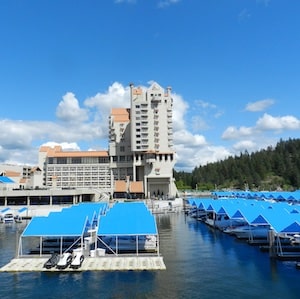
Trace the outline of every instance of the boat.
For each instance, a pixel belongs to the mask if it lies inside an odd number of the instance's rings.
[[[155,252],[157,249],[157,239],[155,235],[148,235],[146,236],[119,236],[108,238],[102,238],[102,245],[107,248],[106,249],[107,252],[110,253],[113,251],[116,252],[134,252],[138,251]]]
[[[270,230],[270,225],[243,225],[237,227],[224,229],[226,230],[223,231],[226,232],[230,234],[235,236],[240,239],[260,239],[267,238]]]
[[[13,223],[14,221],[14,215],[11,213],[7,213],[3,215],[3,223]]]
[[[215,219],[213,224],[214,226],[215,227],[223,231],[229,227],[238,227],[242,226],[247,225],[247,222],[242,218],[231,218],[226,214],[218,214]]]
[[[49,259],[44,263],[44,268],[49,269],[54,268],[52,267],[56,267],[57,264],[60,259],[60,258],[59,254],[55,253],[53,253]]]
[[[73,258],[71,264],[70,263],[70,268],[75,269],[76,269],[80,268],[84,260],[84,256],[82,250],[80,249],[76,250],[74,250],[73,253]]]
[[[52,238],[51,237],[43,239],[42,243],[35,248],[30,250],[30,254],[37,254],[41,253],[45,254],[60,253],[64,251],[68,251],[70,249],[75,247],[79,243],[80,239],[78,238],[71,237],[59,238]]]
[[[300,234],[294,234],[291,239],[291,244],[294,245],[300,245]]]
[[[63,253],[60,257],[59,261],[57,263],[56,268],[59,269],[66,269],[72,262],[72,254],[69,252],[65,252],[67,253]]]

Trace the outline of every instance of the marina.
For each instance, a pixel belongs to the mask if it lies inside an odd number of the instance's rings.
[[[155,219],[143,201],[127,203],[121,202],[110,206],[106,203],[83,203],[64,208],[60,211],[50,211],[47,216],[37,216],[32,218],[21,233],[18,242],[16,257],[0,269],[0,272],[63,271],[105,271],[119,270],[166,270],[165,265],[159,251],[159,238]]]
[[[28,268],[32,258],[36,259],[37,264],[40,258],[40,264],[37,271],[3,271],[5,267],[16,261],[16,235],[20,235],[27,223],[0,224],[0,263],[1,269],[0,276],[3,287],[0,291],[1,298],[40,298],[66,297],[113,298],[199,298],[203,299],[222,298],[238,298],[249,299],[260,297],[266,299],[282,298],[291,299],[297,298],[300,291],[299,282],[299,270],[295,268],[295,262],[274,260],[269,258],[268,252],[263,252],[254,246],[249,246],[246,241],[239,240],[182,213],[163,213],[155,216],[159,234],[161,256],[139,256],[139,261],[162,260],[167,269],[161,271],[160,269],[138,270],[114,270],[119,261],[123,260],[126,266],[125,259],[136,257],[122,256],[87,257],[84,261],[81,270],[41,270],[42,264],[50,255],[28,257]],[[98,264],[113,270],[83,270]],[[104,265],[104,260],[112,262]]]
[[[261,250],[265,252],[268,251],[270,258],[275,258],[279,260],[296,261],[300,260],[300,252],[298,244],[300,225],[299,201],[300,193],[296,192],[264,192],[260,193],[248,192],[215,192],[214,198],[198,199],[200,198],[189,198],[187,201],[189,208],[187,212],[188,215],[225,234],[232,236],[238,240],[245,240],[247,243],[256,247],[260,246]]]

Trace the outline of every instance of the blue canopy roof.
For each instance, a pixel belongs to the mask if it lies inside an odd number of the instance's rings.
[[[74,218],[68,217],[62,218],[58,211],[57,215],[53,214],[47,217],[36,217],[32,219],[30,223],[23,232],[22,236],[51,237],[78,236],[80,236],[83,234],[87,220],[87,217],[77,219],[74,222]]]
[[[22,235],[26,237],[33,236],[51,237],[72,236],[79,236],[83,235],[85,231],[99,216],[106,209],[107,205],[106,203],[83,203],[81,204],[75,205],[68,208],[64,208],[61,212],[50,212],[47,217],[34,217],[25,229]]]
[[[75,205],[71,207],[62,209],[62,212],[50,212],[47,217],[34,217],[30,222],[23,232],[22,237],[36,236],[43,237],[57,237],[78,236],[82,236],[88,228],[92,226],[95,221],[97,221],[98,227],[98,235],[111,235],[115,236],[120,235],[146,235],[150,234],[155,235],[158,233],[155,219],[144,203],[138,202],[132,203],[117,203],[107,212],[108,204],[98,203],[88,203]]]
[[[3,209],[0,211],[1,214],[2,212],[2,214],[7,212],[11,210],[9,207],[7,207]]]
[[[140,202],[133,202],[131,203],[117,203],[109,210],[105,216],[101,216],[99,225],[98,230],[98,235],[104,236],[111,235],[109,236],[132,235],[155,235],[158,233],[155,219],[144,203]]]
[[[300,191],[298,190],[292,192],[286,191],[273,191],[275,192],[259,191],[255,192],[249,191],[218,191],[212,192],[212,196],[219,198],[224,197],[230,198],[235,197],[241,197],[251,199],[273,199],[277,201],[285,201],[300,202]]]
[[[14,183],[14,181],[8,177],[4,176],[0,176],[0,183]]]
[[[270,225],[276,233],[300,233],[300,205],[296,204],[291,204],[287,202],[273,202],[254,199],[249,199],[245,198],[238,198],[232,199],[232,198],[212,200],[194,199],[189,201],[189,203],[207,211],[211,211],[217,214],[227,214],[232,219],[238,219],[242,218],[250,224],[255,225]],[[281,198],[282,193],[277,192],[277,198]],[[258,196],[258,193],[252,193],[252,197]],[[296,195],[296,192],[292,193]],[[274,195],[272,192],[272,198]],[[206,205],[203,204],[205,201]]]
[[[210,203],[214,201],[214,199],[208,198],[192,198],[187,200],[188,204],[193,205],[191,206],[195,206],[201,209],[207,209],[207,207],[208,207]]]

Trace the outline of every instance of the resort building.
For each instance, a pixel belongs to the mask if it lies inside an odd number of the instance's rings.
[[[135,88],[131,83],[131,150],[133,154],[133,181],[143,181],[145,187],[144,192],[147,197],[154,196],[171,197],[175,196],[177,191],[173,177],[173,170],[175,163],[175,153],[173,149],[173,137],[172,116],[173,100],[171,96],[171,89],[169,86],[166,91],[156,83],[153,83],[148,90],[145,91],[140,88]]]
[[[131,109],[119,108],[121,109],[112,109],[109,121],[109,153],[113,178],[115,182],[114,189],[115,192],[121,194],[126,191],[132,195],[143,194],[147,197],[161,197],[166,198],[175,196],[177,191],[173,177],[173,170],[175,163],[175,153],[173,149],[173,139],[172,116],[173,101],[171,95],[169,87],[166,92],[157,83],[153,83],[146,91],[141,88],[134,88],[133,84],[130,85],[130,91]],[[125,185],[117,182],[121,180],[127,182]]]
[[[144,90],[139,87],[135,88],[131,83],[130,88],[130,102],[131,108],[113,108],[109,117],[108,127],[109,131],[109,147],[107,151],[63,151],[60,146],[51,147],[47,146],[42,146],[39,151],[38,167],[28,169],[22,176],[24,184],[19,180],[15,186],[20,189],[87,189],[94,190],[99,194],[99,198],[104,195],[110,195],[116,198],[148,198],[152,197],[165,199],[177,197],[177,190],[173,176],[173,170],[175,163],[175,153],[173,149],[173,139],[172,116],[173,101],[170,88],[164,89],[155,82],[148,89]]]
[[[107,151],[63,151],[60,146],[55,146],[54,148],[46,146],[41,146],[39,153],[39,165],[44,174],[44,179],[43,186],[51,188],[63,188],[67,189],[84,188],[90,188],[99,189],[103,192],[111,192],[111,186],[110,169],[108,153]]]
[[[34,167],[25,165],[23,165],[1,164],[3,165],[0,165],[0,176],[5,177],[9,177],[12,181],[13,183],[0,187],[1,190],[5,189],[9,190],[18,189],[28,189],[26,188],[32,189],[36,186],[41,186],[42,184],[42,178],[41,171],[38,167]]]

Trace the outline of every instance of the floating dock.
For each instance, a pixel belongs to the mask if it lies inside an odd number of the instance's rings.
[[[111,257],[87,257],[83,262],[81,267],[77,269],[68,268],[64,269],[57,269],[55,268],[47,269],[43,267],[48,258],[44,257],[26,257],[16,258],[12,259],[9,263],[4,266],[0,268],[0,272],[71,272],[94,271],[128,271],[132,270],[136,271],[149,270],[167,270],[163,260],[163,256],[113,256]]]

